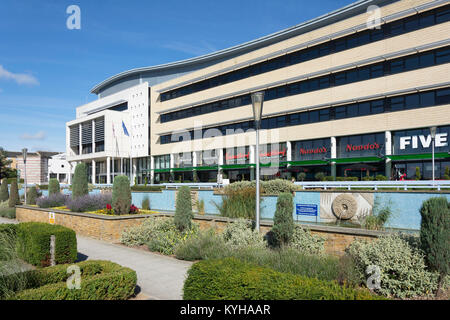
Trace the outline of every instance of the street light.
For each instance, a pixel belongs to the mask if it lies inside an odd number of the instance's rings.
[[[256,92],[251,95],[254,118],[255,123],[256,135],[256,195],[256,228],[259,233],[260,230],[260,190],[259,183],[260,179],[259,150],[259,132],[262,115],[263,108],[264,92]]]
[[[25,206],[27,203],[27,181],[26,164],[27,152],[27,148],[26,148],[22,149],[22,150],[24,165],[24,171],[25,175],[24,179],[25,185],[25,192],[24,196],[25,202]]]
[[[435,178],[435,161],[434,150],[435,142],[436,130],[437,130],[436,126],[432,127],[431,126],[430,130],[432,141],[432,178],[433,184],[434,186]]]

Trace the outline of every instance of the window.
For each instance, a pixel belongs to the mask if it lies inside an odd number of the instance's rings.
[[[335,119],[341,119],[346,118],[346,111],[347,107],[343,106],[339,107],[336,107],[335,110]]]
[[[420,98],[419,94],[413,94],[405,97],[405,108],[407,109],[411,109],[418,108],[420,105]]]
[[[319,120],[319,112],[317,111],[310,111],[309,114],[309,119],[311,123],[318,122]]]
[[[319,121],[326,121],[330,120],[330,109],[329,108],[325,109],[319,110]]]
[[[404,110],[405,103],[404,99],[405,101],[404,97],[394,97],[392,98],[391,99],[391,111],[397,111]]]
[[[450,62],[450,50],[448,47],[447,49],[439,50],[436,53],[436,64],[441,64]]]
[[[363,116],[371,114],[370,113],[370,102],[363,102],[365,103],[360,103],[358,107],[359,111],[359,116]]]
[[[391,74],[393,73],[397,73],[403,71],[403,66],[404,60],[402,59],[398,59],[400,60],[395,60],[390,62],[390,70]]]
[[[436,104],[449,104],[450,102],[450,89],[441,89],[443,90],[438,90],[436,93]]]
[[[430,106],[435,105],[435,96],[434,92],[426,92],[420,94],[420,103],[422,107]]]
[[[371,103],[371,113],[374,114],[383,113],[384,111],[384,100],[376,100]]]
[[[347,107],[347,117],[356,117],[358,114],[358,106],[357,104],[353,104],[348,106]]]

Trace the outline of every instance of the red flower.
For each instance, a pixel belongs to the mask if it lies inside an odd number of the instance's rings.
[[[106,207],[107,210],[112,210],[112,206],[109,204],[107,204]]]

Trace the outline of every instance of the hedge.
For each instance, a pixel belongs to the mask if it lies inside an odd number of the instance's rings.
[[[131,185],[131,190],[134,191],[163,191],[161,190],[166,188],[163,186],[147,186],[133,185],[132,187]]]
[[[355,289],[340,285],[334,281],[327,281],[286,273],[278,272],[274,270],[243,262],[235,258],[226,258],[218,260],[205,260],[194,264],[188,272],[188,276],[184,284],[183,295],[184,300],[376,300],[385,298],[374,295],[366,289]]]
[[[51,235],[55,235],[55,260],[56,264],[72,263],[76,261],[77,257],[77,248],[76,235],[74,231],[68,228],[58,225],[52,225],[44,223],[35,222],[19,223],[17,229],[18,253],[20,258],[29,263],[36,266],[46,267],[50,265],[50,239]]]
[[[80,267],[81,275],[81,289],[68,289],[66,281],[72,274],[67,274],[67,269],[72,264],[60,265],[37,270],[27,271],[27,277],[28,281],[26,290],[20,291],[10,298],[12,300],[122,300],[127,299],[134,294],[137,280],[137,276],[135,271],[129,268],[121,266],[115,263],[108,261],[89,260],[75,264]]]

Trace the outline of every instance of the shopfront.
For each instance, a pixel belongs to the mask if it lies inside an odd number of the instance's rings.
[[[418,171],[421,179],[432,179],[432,146],[433,140],[430,132],[430,128],[419,128],[421,129],[405,130],[392,132],[393,149],[392,164],[392,178],[398,179],[406,174],[405,179],[412,180],[416,179],[416,172]],[[435,179],[443,179],[447,166],[450,170],[449,143],[450,126],[437,127],[434,144],[435,160]]]
[[[214,150],[205,150],[197,153],[197,164],[196,171],[197,177],[199,182],[216,182],[218,173],[219,154],[219,150],[212,149]]]
[[[173,172],[174,181],[179,182],[194,182],[193,159],[193,152],[186,152],[174,154],[174,166],[172,170]]]
[[[360,135],[345,136],[336,138],[336,177],[356,177],[360,180],[367,176],[371,176],[373,178],[377,175],[385,175],[385,163],[384,159],[385,149],[385,132]]]
[[[319,171],[326,175],[330,175],[330,166],[327,161],[331,158],[331,142],[330,138],[322,138],[324,139],[319,139],[299,141],[295,141],[291,143],[292,151],[292,160],[288,169],[289,174],[297,180],[301,180],[300,172],[306,175],[304,180],[315,180],[315,176]]]
[[[252,171],[250,162],[250,149],[248,145],[244,147],[237,147],[224,149],[223,154],[223,161],[224,165],[222,166],[224,175],[227,178],[232,182],[244,180],[251,180],[251,171]]]
[[[283,178],[287,178],[286,174],[287,170],[287,145],[285,141],[281,143],[268,144],[260,145],[259,155],[260,163],[260,169],[261,179],[266,180],[276,179]]]
[[[170,167],[170,156],[168,153],[167,155],[155,156],[154,159],[154,164],[155,168],[154,173],[154,182],[157,183],[169,182],[171,180]]]

